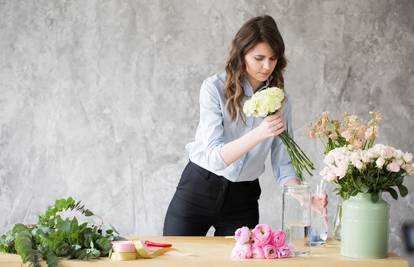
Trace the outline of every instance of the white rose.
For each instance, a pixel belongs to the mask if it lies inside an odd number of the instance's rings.
[[[400,150],[394,150],[394,157],[397,158],[402,158],[404,155],[404,153]]]
[[[364,165],[361,161],[357,161],[356,164],[354,164],[355,167],[360,170],[364,167]]]
[[[335,172],[334,174],[331,170],[330,172],[328,172],[327,180],[330,182],[331,182],[335,181],[337,177],[335,176]]]
[[[393,148],[388,146],[384,146],[380,151],[381,158],[382,157],[386,159],[389,159],[393,157],[394,155],[394,150]]]
[[[342,179],[346,174],[348,166],[347,164],[341,164],[340,166],[336,167],[333,168],[333,171],[336,177],[337,175],[338,179]]]
[[[371,151],[363,151],[361,154],[361,156],[362,162],[367,163],[371,161],[372,155],[371,157],[372,153],[369,152]]]
[[[385,162],[384,158],[380,157],[376,160],[376,164],[379,169],[381,169],[385,163]]]
[[[400,165],[395,161],[393,161],[387,165],[387,170],[391,172],[399,172],[400,170]]]
[[[370,154],[371,152],[373,156],[373,157],[378,158],[376,157],[380,157],[382,148],[380,148],[384,145],[380,144],[378,144],[374,145],[371,149],[368,150]]]
[[[329,167],[325,167],[321,170],[320,174],[323,178],[324,179],[330,182],[331,182],[335,180],[336,180],[335,172],[334,174],[333,172]]]
[[[327,165],[332,165],[334,163],[335,159],[336,158],[334,158],[332,153],[328,153],[328,155],[326,155],[324,159],[324,163]]]
[[[404,153],[403,158],[406,163],[410,162],[411,161],[413,157],[411,153]]]
[[[350,156],[350,160],[353,162],[356,162],[361,160],[361,157],[359,152],[357,151],[353,152],[352,152]]]
[[[411,175],[413,173],[414,169],[414,163],[413,165],[411,164],[405,164],[401,167],[408,173],[406,174]]]
[[[327,181],[332,182],[336,180],[337,178],[334,172],[330,171],[327,173],[326,180],[329,180]]]

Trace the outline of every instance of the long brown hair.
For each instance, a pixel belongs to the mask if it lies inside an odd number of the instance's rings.
[[[244,122],[245,120],[242,111],[241,102],[244,96],[243,83],[243,76],[245,73],[246,67],[244,58],[248,51],[259,43],[263,42],[267,43],[271,47],[277,58],[277,63],[275,68],[271,75],[274,76],[269,86],[275,86],[283,88],[283,79],[282,72],[286,65],[286,59],[284,55],[285,48],[283,40],[276,23],[272,17],[267,15],[251,18],[241,27],[233,39],[230,51],[230,54],[225,67],[226,73],[225,89],[226,103],[226,107],[233,121],[237,121],[241,117]]]

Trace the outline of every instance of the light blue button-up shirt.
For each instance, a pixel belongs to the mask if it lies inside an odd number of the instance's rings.
[[[273,172],[279,184],[283,184],[290,179],[296,179],[296,174],[289,155],[280,138],[276,137],[269,138],[256,146],[238,160],[227,166],[221,156],[220,152],[223,145],[234,140],[239,138],[259,125],[264,118],[246,117],[246,125],[240,120],[236,122],[232,121],[225,104],[226,102],[224,85],[226,74],[220,73],[207,78],[203,83],[201,87],[199,100],[200,104],[200,120],[197,129],[194,141],[186,145],[190,160],[200,166],[220,176],[222,176],[233,182],[250,181],[257,179],[265,170],[265,160],[270,151]],[[293,135],[291,120],[291,102],[289,98],[282,110],[282,115],[288,129],[289,134]],[[253,95],[253,89],[247,78],[244,78],[243,87],[245,95],[242,104]],[[269,84],[269,80],[259,90],[266,88]]]

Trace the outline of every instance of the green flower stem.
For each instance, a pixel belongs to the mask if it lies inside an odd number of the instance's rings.
[[[300,148],[293,140],[290,136],[282,136],[282,139],[286,145],[294,148],[294,151],[293,151],[297,157],[301,159],[301,161],[306,163],[311,169],[315,169],[313,168],[313,164]]]
[[[299,156],[311,165],[313,165],[313,164],[310,160],[300,148],[294,140],[285,132],[284,132],[280,135],[282,135],[282,139],[283,137],[286,141],[287,142],[293,146],[294,146],[298,156]]]
[[[294,167],[297,174],[302,181],[304,180],[303,171],[304,169],[309,175],[313,176],[311,170],[315,170],[312,162],[300,148],[294,140],[290,137],[286,131],[282,133],[279,136],[284,144],[292,161],[292,163]]]
[[[294,140],[289,137],[287,138],[290,140],[291,140],[295,147],[298,153],[298,155],[299,155],[306,161],[311,165],[313,165],[313,163],[311,161],[306,155],[294,141]]]
[[[298,163],[299,166],[302,166],[311,176],[310,168],[311,170],[311,168],[308,162],[304,161],[296,154],[294,150],[287,146],[288,151],[292,159],[293,160]]]
[[[304,178],[302,176],[301,167],[300,169],[301,163],[295,155],[291,148],[292,147],[286,146],[287,151],[291,158],[292,162],[292,163],[294,166],[296,171],[298,171],[300,176],[302,177],[300,178]]]

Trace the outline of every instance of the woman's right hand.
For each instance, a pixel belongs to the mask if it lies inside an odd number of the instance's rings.
[[[280,111],[277,111],[275,114],[267,116],[260,124],[259,126],[254,129],[254,130],[260,139],[263,140],[268,139],[266,138],[277,136],[286,130],[285,125],[285,123],[281,115]]]

